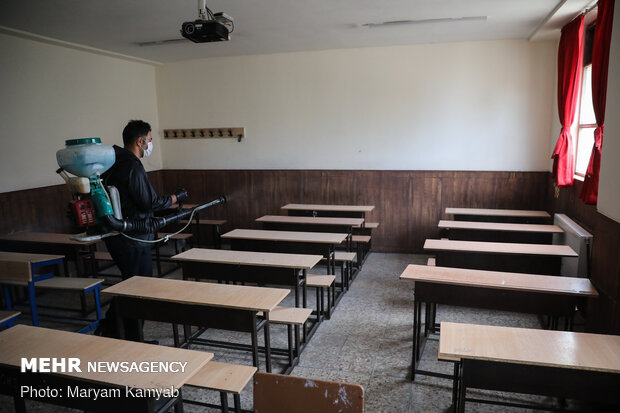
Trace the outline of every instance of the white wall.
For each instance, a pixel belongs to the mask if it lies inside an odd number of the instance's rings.
[[[239,126],[245,126],[247,137],[241,144],[232,139],[164,140],[164,168],[211,169],[368,169],[549,171],[550,142],[554,96],[556,42],[493,41],[487,42],[418,45],[204,59],[167,64],[156,69],[160,129]]]
[[[101,137],[104,144],[117,144],[122,146],[122,129],[129,119],[144,119],[154,127],[154,141],[157,146],[159,139],[156,133],[159,129],[155,87],[155,68],[150,65],[49,44],[0,33],[0,141],[2,148],[0,155],[0,192],[25,189],[63,183],[54,171],[58,168],[55,156],[57,150],[63,148],[65,139],[94,136]],[[161,152],[159,147],[144,165],[149,169],[161,169]]]
[[[614,26],[612,32],[612,40],[610,50],[610,55],[607,92],[605,125],[600,174],[598,203],[597,208],[602,213],[620,223],[620,120],[618,116],[620,112],[620,5],[617,4],[614,11]]]

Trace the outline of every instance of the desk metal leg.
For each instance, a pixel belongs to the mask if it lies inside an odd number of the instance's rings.
[[[93,291],[94,295],[96,310],[96,312],[97,320],[101,320],[102,316],[101,314],[100,299],[99,290],[99,286],[97,286]]]
[[[452,412],[456,413],[459,400],[458,396],[460,379],[459,381],[459,371],[460,363],[455,361],[454,366],[453,381],[452,408]]]
[[[414,300],[413,329],[413,338],[412,361],[412,381],[414,381],[416,373],[418,360],[420,359],[420,337],[421,333],[420,329],[421,317],[421,302]]]
[[[178,325],[174,323],[172,324],[173,336],[174,347],[179,347],[180,345],[179,335],[178,330]]]
[[[225,392],[220,392],[221,403],[222,413],[227,413],[229,408],[228,405],[228,400],[227,393]]]
[[[268,312],[264,312],[265,323],[264,326],[265,349],[266,367],[266,371],[270,373],[271,371],[271,358],[270,335],[270,331],[269,314]]]
[[[234,405],[235,413],[241,413],[241,407],[240,396],[238,393],[234,393],[233,396],[234,401]]]
[[[302,289],[302,304],[303,308],[307,308],[307,270],[303,268],[302,273],[303,282]],[[307,344],[307,323],[304,323],[303,328],[303,342]],[[296,300],[296,307],[298,307],[298,303]]]
[[[294,354],[293,333],[293,327],[291,324],[287,324],[287,328],[288,348],[288,352],[289,366],[292,368],[294,361]]]
[[[251,343],[252,351],[253,365],[259,369],[259,365],[258,342],[257,335],[256,318],[256,314],[252,316],[253,320],[251,330]]]
[[[37,311],[36,304],[35,289],[35,285],[33,281],[29,281],[28,284],[28,292],[31,311],[32,323],[33,326],[39,326],[38,316]]]
[[[11,310],[12,308],[12,303],[9,290],[9,287],[6,285],[3,286],[3,291],[4,295],[5,303],[7,310]]]
[[[457,382],[459,382],[458,387],[458,397],[457,401],[458,405],[458,409],[456,411],[459,413],[463,413],[465,409],[465,402],[466,386],[463,379],[462,379],[464,375],[465,371],[465,366],[461,364],[461,370],[460,375],[461,379]]]

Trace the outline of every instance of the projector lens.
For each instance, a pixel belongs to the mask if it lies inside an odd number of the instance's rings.
[[[184,32],[189,35],[190,34],[194,33],[195,27],[194,29],[194,25],[190,23],[191,24],[186,24],[184,27]]]

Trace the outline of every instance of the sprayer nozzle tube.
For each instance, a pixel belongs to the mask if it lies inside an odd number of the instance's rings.
[[[116,231],[123,232],[150,233],[155,233],[161,228],[170,223],[181,219],[192,214],[192,212],[205,209],[227,201],[223,196],[217,199],[206,204],[201,205],[193,209],[184,210],[175,214],[164,217],[150,217],[145,219],[135,220],[128,219],[126,220],[120,220],[111,215],[104,216],[104,224],[112,229]]]

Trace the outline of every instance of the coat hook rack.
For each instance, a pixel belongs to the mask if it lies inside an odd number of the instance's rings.
[[[233,138],[240,142],[245,136],[245,127],[221,127],[219,128],[205,128],[183,129],[164,129],[164,138],[169,139],[186,139],[223,138]]]

